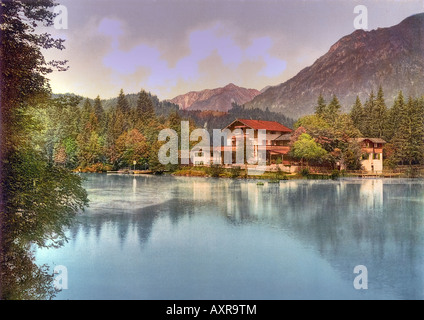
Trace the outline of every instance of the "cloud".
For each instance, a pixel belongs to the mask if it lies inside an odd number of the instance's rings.
[[[120,37],[124,33],[122,29],[122,22],[116,19],[108,18],[103,18],[100,22],[98,28],[99,33],[116,38]]]
[[[241,65],[245,67],[247,62],[257,66],[256,62],[260,62],[263,67],[259,70],[255,69],[256,75],[271,78],[280,75],[286,68],[286,62],[268,53],[273,48],[273,40],[269,37],[265,37],[253,39],[248,47],[243,47],[235,41],[235,35],[227,32],[224,24],[217,23],[207,28],[192,31],[188,33],[188,40],[185,44],[189,47],[185,56],[179,58],[173,66],[162,57],[169,56],[169,52],[162,52],[154,45],[143,43],[138,44],[124,51],[120,45],[124,36],[122,22],[108,18],[101,21],[98,28],[99,33],[109,36],[112,40],[110,51],[102,58],[103,65],[112,71],[112,76],[115,83],[122,83],[119,78],[125,79],[137,72],[141,68],[148,73],[141,84],[146,89],[154,92],[163,91],[163,87],[175,87],[181,80],[188,83],[206,79],[213,76],[207,74],[213,70],[221,70],[222,82],[235,82],[229,75],[234,75]],[[207,71],[204,67],[201,73],[198,67],[206,61],[211,64]]]

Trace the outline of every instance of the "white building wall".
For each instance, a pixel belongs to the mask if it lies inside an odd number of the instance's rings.
[[[381,173],[383,170],[383,155],[382,153],[378,154],[380,155],[379,158],[381,159],[372,159],[374,158],[374,154],[372,152],[370,155],[369,153],[369,158],[365,160],[362,160],[361,163],[364,169],[365,170],[369,172]]]

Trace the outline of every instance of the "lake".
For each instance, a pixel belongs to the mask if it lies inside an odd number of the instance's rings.
[[[78,217],[78,223],[67,232],[70,241],[58,249],[36,249],[36,263],[67,267],[67,288],[61,291],[55,299],[315,299],[424,299],[424,181],[401,179],[343,179],[335,181],[292,180],[258,185],[255,180],[243,180],[143,175],[139,176],[121,175],[87,174],[84,184],[89,194],[90,207]],[[367,283],[367,289],[356,289],[354,284],[359,278],[361,284]],[[364,265],[363,271],[354,273],[354,267]]]

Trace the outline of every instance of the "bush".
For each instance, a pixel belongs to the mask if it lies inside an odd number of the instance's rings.
[[[335,180],[339,178],[340,176],[340,171],[338,170],[333,170],[330,176],[331,178],[331,179]]]
[[[307,168],[303,168],[300,172],[301,176],[306,177],[310,175],[309,169]]]
[[[411,178],[416,178],[420,177],[420,174],[418,168],[414,167],[408,167],[405,171],[405,173],[406,177]]]
[[[277,167],[277,171],[275,175],[275,179],[282,180],[288,180],[288,179],[287,175],[283,172],[279,166]]]
[[[212,177],[219,177],[223,172],[223,167],[220,165],[211,165],[208,171],[209,171],[209,175]]]
[[[241,168],[238,166],[234,166],[230,168],[230,174],[231,178],[236,178],[240,176],[241,172]]]

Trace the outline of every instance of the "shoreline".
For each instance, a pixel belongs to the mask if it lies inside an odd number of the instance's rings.
[[[380,174],[364,173],[347,173],[339,171],[327,172],[301,173],[303,172],[290,173],[274,171],[267,171],[260,175],[248,175],[245,169],[235,170],[234,169],[222,168],[214,170],[209,167],[187,167],[185,168],[181,168],[174,171],[165,171],[160,173],[156,173],[150,170],[128,170],[106,171],[97,172],[89,171],[83,171],[73,170],[77,173],[99,173],[115,175],[130,175],[134,176],[151,175],[169,175],[179,177],[193,177],[216,178],[222,178],[238,180],[267,180],[274,182],[288,180],[335,180],[343,178],[372,179],[424,179],[424,175],[420,174],[416,176],[409,176],[405,173],[384,173]]]

